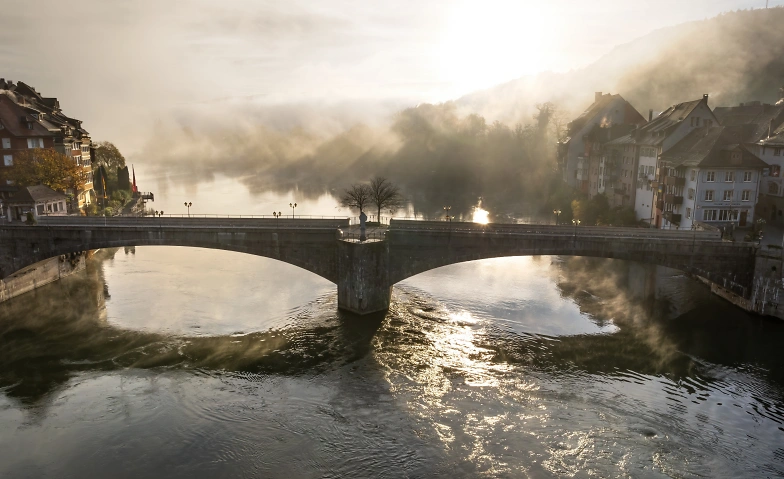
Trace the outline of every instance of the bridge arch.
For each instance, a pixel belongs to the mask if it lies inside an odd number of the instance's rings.
[[[700,276],[744,296],[751,282],[754,269],[754,248],[750,245],[724,242],[719,238],[686,234],[670,235],[636,229],[626,236],[617,228],[612,236],[592,234],[568,227],[551,227],[542,233],[536,228],[488,228],[477,231],[476,227],[463,230],[446,230],[442,225],[439,229],[420,230],[415,234],[408,234],[409,229],[390,230],[387,236],[390,243],[389,283],[395,284],[417,274],[447,265],[490,258],[525,256],[577,256],[616,259],[663,266]]]
[[[100,229],[31,227],[27,226],[4,227],[0,237],[0,279],[8,277],[26,267],[50,258],[96,249],[143,246],[174,246],[222,250],[255,255],[287,263],[315,274],[333,283],[337,282],[337,267],[335,231],[331,229],[270,230],[266,229],[232,231],[198,228],[174,228],[155,230],[135,228]]]

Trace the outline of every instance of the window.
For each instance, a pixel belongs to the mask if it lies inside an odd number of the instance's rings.
[[[689,188],[688,191],[688,199],[694,199],[695,191],[693,188]]]
[[[714,191],[712,190],[706,190],[705,193],[705,201],[713,201],[714,193]]]
[[[44,147],[42,138],[28,138],[27,141],[28,148],[42,148]]]
[[[713,171],[707,171],[706,174],[706,181],[709,182],[714,182],[715,180],[715,172]]]
[[[81,150],[84,154],[85,153],[89,152],[89,147],[85,145],[82,145]]]
[[[696,170],[692,169],[691,171],[690,169],[690,181],[695,181],[696,177]]]
[[[53,205],[53,211],[56,212],[58,211],[58,205],[59,204],[55,203]]]
[[[781,152],[781,148],[774,148],[773,152],[773,156],[780,156]]]
[[[11,143],[10,138],[3,138],[2,141],[2,148],[6,149],[10,149],[11,147]]]
[[[780,175],[780,166],[778,165],[771,165],[770,174],[773,177],[779,177]]]
[[[734,182],[734,172],[732,171],[726,171],[725,174],[725,182]]]
[[[778,185],[777,184],[773,182],[769,182],[768,185],[769,194],[778,195],[779,189]]]
[[[737,220],[738,216],[738,211],[736,210],[719,210],[719,221],[733,221]]]
[[[4,155],[3,160],[4,158],[4,166],[12,166],[13,164],[13,156],[11,155]]]
[[[743,190],[741,200],[744,201],[750,201],[750,198],[751,190]]]
[[[37,204],[37,211],[38,215],[43,215],[44,213],[44,205],[39,204],[38,206]]]
[[[703,210],[703,220],[706,221],[716,221],[717,219],[717,210]]]
[[[686,217],[687,219],[691,219],[691,208],[686,208]]]
[[[734,191],[732,190],[725,190],[723,193],[723,201],[732,201]]]
[[[745,171],[744,174],[743,181],[746,182],[751,182],[752,180],[752,172],[750,171]]]

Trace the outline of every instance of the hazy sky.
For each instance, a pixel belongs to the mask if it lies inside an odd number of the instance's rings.
[[[219,111],[248,102],[259,105],[312,102],[397,100],[402,102],[441,101],[524,75],[545,70],[567,70],[588,64],[618,45],[662,27],[707,18],[733,9],[765,7],[765,0],[563,0],[513,1],[491,0],[401,0],[382,2],[348,0],[290,1],[246,0],[131,0],[123,1],[91,0],[3,0],[0,20],[0,76],[30,83],[46,96],[57,96],[67,113],[82,120],[97,140],[114,140],[127,150],[134,150],[133,139],[177,108],[199,107]],[[771,0],[771,6],[784,4],[784,0]]]

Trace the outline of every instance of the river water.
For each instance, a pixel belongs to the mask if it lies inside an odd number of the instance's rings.
[[[427,272],[395,285],[390,312],[361,318],[337,311],[335,286],[317,276],[274,260],[228,252],[170,247],[140,247],[97,252],[85,271],[0,305],[0,477],[60,478],[215,477],[782,477],[784,471],[784,323],[747,315],[677,271],[612,260],[557,257],[502,258],[458,264]],[[185,212],[181,200],[193,201],[192,212],[241,212],[263,214],[297,200],[299,214],[344,214],[329,196],[298,202],[295,194],[251,195],[233,180],[221,179],[185,190],[168,185],[155,206],[173,213]]]

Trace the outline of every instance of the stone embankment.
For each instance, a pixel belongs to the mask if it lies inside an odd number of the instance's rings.
[[[45,260],[23,269],[0,281],[0,303],[34,290],[40,287],[85,269],[85,260],[87,256],[87,252],[62,255]]]

